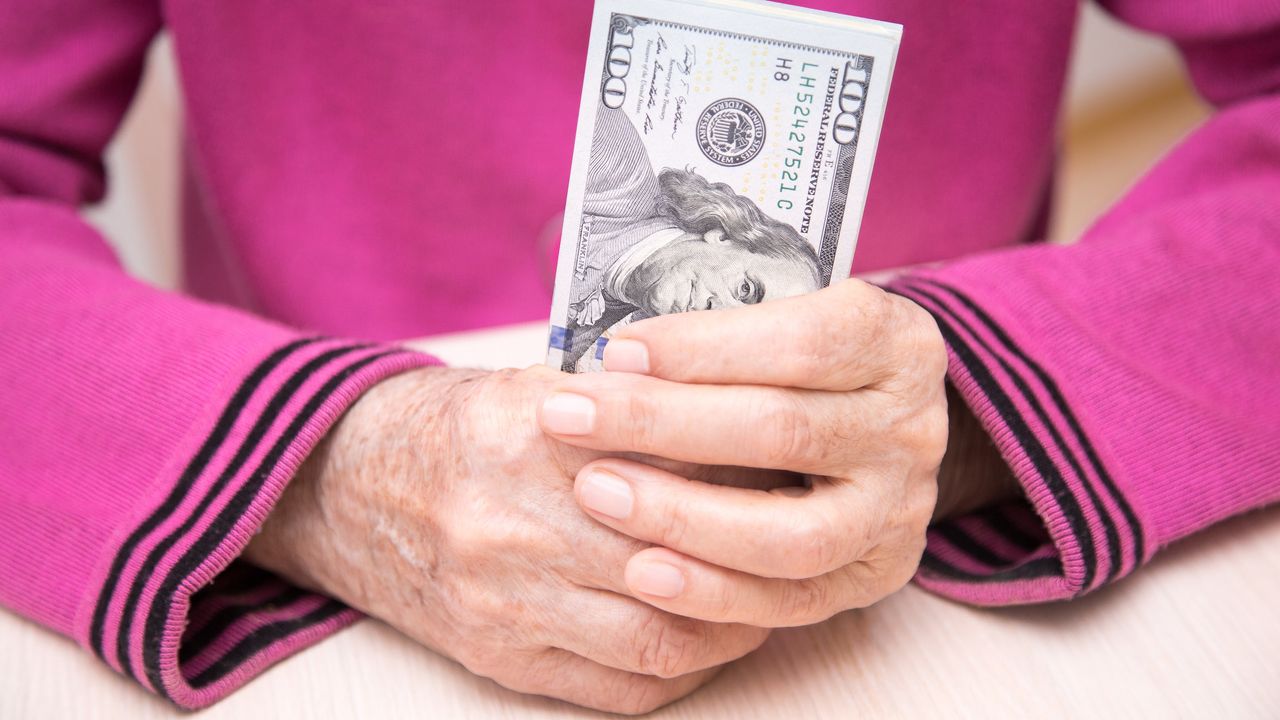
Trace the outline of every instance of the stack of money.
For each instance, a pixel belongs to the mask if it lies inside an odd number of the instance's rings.
[[[756,303],[816,290],[849,274],[901,32],[897,25],[762,2],[738,0],[598,0],[595,7],[552,308],[547,364],[567,372],[598,371],[607,339],[625,324],[656,315]]]

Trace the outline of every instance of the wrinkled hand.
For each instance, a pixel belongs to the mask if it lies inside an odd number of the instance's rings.
[[[405,373],[374,386],[350,409],[293,481],[246,553],[252,561],[349,603],[509,688],[618,712],[645,712],[686,694],[713,677],[716,668],[759,647],[768,631],[746,625],[709,623],[665,612],[629,596],[623,572],[627,559],[648,545],[603,527],[582,513],[573,496],[573,477],[585,463],[601,456],[548,439],[536,425],[537,404],[564,375],[544,368],[495,373],[434,369]]]
[[[805,474],[809,487],[765,491],[708,485],[628,459],[599,459],[582,468],[575,479],[580,504],[598,521],[631,537],[660,546],[637,552],[625,562],[625,584],[637,597],[670,612],[711,621],[773,627],[814,623],[848,608],[869,605],[907,583],[919,562],[937,491],[936,475],[946,445],[948,422],[944,389],[945,349],[935,322],[919,305],[853,279],[810,295],[721,311],[657,317],[628,326],[605,347],[605,368],[628,371],[563,377],[541,406],[540,423],[551,437],[592,450],[655,455],[692,463],[778,469]]]

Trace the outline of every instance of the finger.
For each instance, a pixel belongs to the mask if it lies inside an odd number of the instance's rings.
[[[630,672],[666,678],[674,678],[731,662],[755,650],[768,638],[769,630],[759,627],[725,623],[712,623],[666,612],[627,595],[583,588],[580,592],[567,593],[560,607],[565,621],[554,630],[555,637],[543,637],[543,641],[607,666]]]
[[[698,464],[747,466],[828,475],[846,471],[854,461],[869,459],[878,448],[863,448],[881,428],[888,426],[901,411],[881,399],[881,393],[837,393],[758,386],[692,385],[641,376],[615,373],[594,373],[565,377],[542,402],[538,418],[543,431],[569,444],[601,451],[642,453]]]
[[[683,697],[715,677],[720,668],[709,669],[670,679],[628,672],[605,666],[563,649],[549,648],[534,656],[531,661],[517,671],[490,673],[480,670],[479,674],[488,675],[505,687],[520,693],[541,695],[602,711],[627,714],[644,714]]]
[[[639,553],[629,561],[625,575],[634,596],[668,612],[709,621],[713,624],[734,623],[773,628],[813,624],[848,609],[867,606],[900,587],[910,578],[910,572],[902,573],[901,582],[896,578],[881,579],[873,568],[859,563],[853,563],[821,576],[799,580],[759,577],[706,563],[663,548],[650,548]]]
[[[882,525],[887,502],[879,502],[875,482],[860,483],[820,481],[808,492],[769,492],[711,485],[688,480],[644,464],[618,459],[603,459],[586,465],[575,479],[575,494],[580,505],[596,520],[622,533],[724,567],[764,577],[797,579],[819,576],[857,560]]]
[[[885,360],[902,354],[886,352],[885,343],[911,341],[906,334],[899,336],[889,330],[901,317],[900,300],[871,285],[857,280],[848,280],[811,294],[722,310],[664,315],[637,322],[619,330],[604,348],[604,369],[645,374],[690,383],[753,384],[832,390],[851,390],[873,384],[892,375],[897,369]]]
[[[572,544],[578,551],[562,556],[558,571],[561,576],[575,585],[629,595],[623,575],[627,559],[651,544],[604,526],[574,505],[569,505],[558,511],[554,521],[562,530],[562,536],[573,539]],[[634,461],[659,467],[679,476],[712,484],[763,490],[782,489],[803,490],[803,478],[792,473],[723,466],[708,466],[689,463],[679,463],[652,456],[634,456]]]
[[[566,526],[568,536],[580,539],[576,544],[582,551],[566,557],[559,571],[565,579],[584,588],[591,588],[626,596],[630,594],[624,578],[624,571],[628,560],[639,551],[648,548],[651,544],[604,526],[575,507],[571,507],[572,512],[557,520]],[[767,474],[763,471],[746,468],[715,467],[667,462],[660,458],[645,458],[640,462],[655,464],[676,474],[687,473],[686,477],[709,483],[762,490],[804,491],[794,475],[777,473]]]

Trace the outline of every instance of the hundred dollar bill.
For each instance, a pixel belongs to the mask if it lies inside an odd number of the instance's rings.
[[[598,371],[607,339],[625,324],[654,315],[756,303],[815,290],[849,274],[901,32],[901,26],[762,2],[739,0],[596,0],[552,306],[547,364],[568,372]]]

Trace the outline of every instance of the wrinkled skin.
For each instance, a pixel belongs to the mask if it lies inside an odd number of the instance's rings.
[[[658,317],[631,325],[606,347],[605,365],[623,371],[571,377],[542,367],[492,373],[434,368],[409,372],[377,384],[354,405],[304,465],[247,551],[249,560],[350,603],[503,686],[615,712],[643,713],[684,695],[711,679],[720,666],[759,647],[771,628],[817,622],[843,610],[868,605],[903,586],[915,571],[938,493],[937,478],[948,436],[944,349],[936,325],[921,307],[858,281],[844,281],[818,293],[729,310]],[[1009,490],[1010,484],[970,484],[943,494],[952,508],[969,508]],[[589,485],[601,472],[631,500],[598,508]],[[564,418],[565,396],[590,415]]]
[[[846,609],[869,605],[905,585],[917,567],[937,497],[937,475],[948,437],[944,344],[933,318],[913,302],[851,279],[813,294],[720,312],[659,317],[627,327],[606,346],[604,367],[631,371],[562,377],[540,417],[544,430],[567,443],[604,452],[652,454],[690,463],[770,468],[804,474],[810,487],[804,491],[766,492],[698,483],[632,460],[611,458],[594,461],[577,474],[577,492],[584,509],[603,524],[655,546],[630,557],[624,577],[632,594],[666,611],[711,621],[773,627],[811,624]],[[608,488],[627,487],[632,498],[627,516],[617,518],[592,506],[590,487],[601,473]],[[566,407],[566,393],[570,404],[590,407],[590,422],[565,423],[554,408]]]
[[[660,611],[627,595],[623,574],[627,558],[648,545],[614,532],[587,517],[574,503],[573,475],[598,454],[548,439],[536,426],[536,403],[561,375],[544,367],[492,373],[443,369],[414,370],[378,384],[358,401],[307,463],[248,550],[250,559],[303,585],[328,593],[389,623],[420,642],[517,691],[547,695],[595,708],[627,713],[645,712],[683,695],[709,680],[720,666],[760,646],[769,631],[745,625],[709,623]],[[763,476],[746,474],[743,482],[769,481]]]

